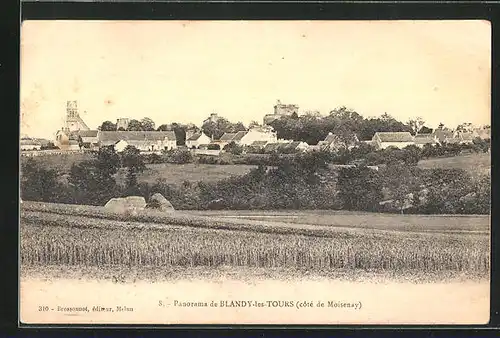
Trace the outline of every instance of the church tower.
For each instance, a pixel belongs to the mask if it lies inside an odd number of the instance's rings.
[[[82,130],[90,130],[90,129],[81,118],[79,115],[77,101],[67,101],[66,112],[66,119],[64,129],[65,132],[70,132]]]

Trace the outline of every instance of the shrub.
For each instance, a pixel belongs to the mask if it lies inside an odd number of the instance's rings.
[[[192,154],[189,150],[183,149],[176,149],[167,153],[167,162],[169,163],[182,164],[191,163],[195,160]]]

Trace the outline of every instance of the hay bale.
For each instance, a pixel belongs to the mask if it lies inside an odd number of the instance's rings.
[[[148,207],[162,211],[170,212],[175,211],[175,210],[171,203],[164,196],[159,193],[154,193],[151,197],[149,201]]]
[[[146,202],[143,197],[135,196],[129,196],[124,198],[112,198],[106,203],[104,207],[111,210],[111,211],[116,212],[127,215],[136,214],[138,210],[142,210],[146,207]]]

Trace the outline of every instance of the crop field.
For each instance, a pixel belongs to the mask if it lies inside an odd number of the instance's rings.
[[[176,267],[222,267],[304,269],[308,271],[386,271],[394,273],[455,273],[485,276],[489,275],[489,234],[469,232],[432,232],[392,231],[361,228],[298,224],[212,217],[184,214],[161,215],[155,212],[127,217],[110,213],[99,207],[56,205],[23,202],[21,213],[21,266],[72,266],[80,268],[122,268],[127,269],[144,266],[169,268]],[[373,214],[372,218],[376,220],[379,215]]]
[[[163,179],[166,183],[175,184],[180,184],[186,181],[216,181],[233,176],[243,175],[247,173],[256,166],[249,165],[221,165],[199,164],[192,163],[186,164],[175,164],[164,163],[160,164],[148,164],[146,169],[143,173],[138,175],[139,182],[154,183],[159,179]],[[117,175],[117,182],[122,184],[125,180],[126,174],[126,169],[121,168]]]

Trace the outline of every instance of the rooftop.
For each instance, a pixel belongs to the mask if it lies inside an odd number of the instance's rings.
[[[101,131],[99,134],[99,140],[102,141],[108,142],[112,141],[116,142],[121,140],[130,141],[160,141],[166,139],[171,141],[175,141],[176,139],[175,133],[172,131]]]
[[[373,137],[378,136],[382,142],[412,142],[414,141],[414,137],[408,132],[377,132]]]
[[[194,134],[188,138],[187,139],[186,141],[195,141],[199,139],[202,135],[202,133],[196,133]]]

